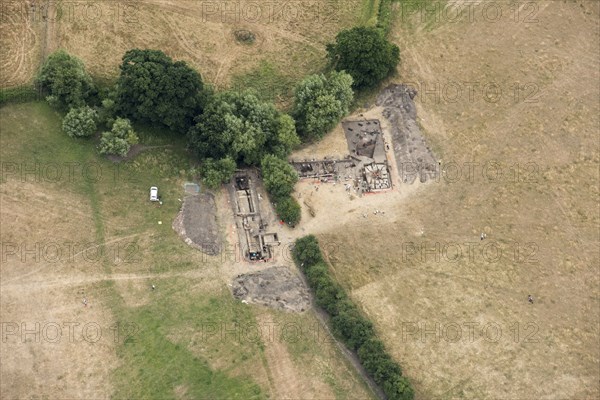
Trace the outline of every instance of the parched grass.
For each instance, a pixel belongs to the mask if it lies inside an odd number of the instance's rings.
[[[357,398],[358,393],[366,392],[371,399],[376,397],[367,386],[363,379],[359,376],[353,366],[343,356],[337,346],[333,337],[329,332],[317,319],[313,314],[306,313],[299,315],[284,313],[269,312],[275,327],[272,340],[284,343],[295,364],[303,367],[309,374],[322,376],[324,381],[329,385],[336,398],[343,399]]]
[[[390,6],[390,11],[393,16],[390,23],[388,30],[397,22],[410,32],[416,32],[417,26],[426,31],[431,31],[436,27],[441,25],[440,21],[442,13],[446,6],[446,0],[387,0],[391,3],[397,3]]]
[[[41,102],[7,105],[0,110],[2,124],[1,155],[3,166],[13,162],[17,166],[37,164],[42,167],[63,166],[69,163],[93,166],[102,173],[100,179],[89,179],[77,174],[56,182],[63,190],[81,192],[89,199],[94,220],[96,241],[101,244],[124,235],[138,234],[133,243],[153,238],[134,263],[116,263],[111,254],[106,254],[102,264],[105,274],[148,272],[147,264],[154,265],[154,271],[177,272],[201,267],[205,268],[206,276],[215,279],[215,264],[195,265],[193,256],[186,259],[193,251],[178,239],[170,224],[178,208],[177,196],[182,190],[177,179],[169,178],[186,162],[177,140],[167,155],[164,150],[144,154],[135,162],[125,163],[115,178],[115,165],[97,154],[90,140],[73,140],[62,133],[59,114]],[[202,320],[213,319],[225,323],[247,323],[253,318],[243,304],[235,302],[225,289],[216,290],[207,283],[204,291],[192,291],[190,279],[165,277],[158,284],[160,289],[148,304],[137,307],[127,305],[114,280],[106,280],[98,283],[105,297],[102,302],[109,306],[115,320],[135,329],[125,331],[121,341],[114,345],[122,363],[112,374],[116,398],[176,398],[179,391],[192,398],[214,398],[249,399],[264,398],[260,388],[248,373],[243,377],[236,369],[242,356],[251,363],[260,355],[260,344],[239,343],[235,337],[223,337],[209,345],[219,363],[194,353],[190,338],[202,331]],[[148,183],[159,180],[166,201],[163,208],[152,207],[147,200]],[[140,128],[140,138],[153,137],[156,143],[172,140],[167,136]],[[157,218],[164,219],[165,225],[156,225]],[[2,181],[16,177],[4,176]],[[219,369],[210,365],[219,364]]]
[[[295,83],[295,79],[288,75],[284,75],[277,66],[271,62],[263,59],[258,66],[247,74],[237,75],[232,78],[232,86],[230,90],[241,92],[245,90],[253,90],[259,98],[264,101],[279,103],[287,101],[293,97],[293,87]]]
[[[241,345],[236,338],[208,335],[208,327],[225,324],[231,328],[236,325],[249,325],[254,319],[243,304],[234,302],[228,292],[218,297],[207,298],[189,297],[185,292],[186,283],[181,280],[169,280],[159,282],[159,288],[152,304],[136,310],[124,310],[120,315],[122,320],[133,322],[136,332],[129,337],[119,349],[118,354],[123,361],[123,366],[114,371],[118,388],[114,398],[176,398],[175,393],[176,388],[181,388],[187,398],[260,399],[265,397],[259,386],[249,378],[231,377],[227,371],[244,361],[259,355],[262,350],[257,344],[252,346],[245,342]],[[196,344],[203,345],[209,344],[213,351],[207,357],[226,358],[229,367],[216,371],[211,368],[208,361],[190,351]],[[179,341],[173,338],[173,333],[178,331],[190,331],[199,332],[192,345],[184,340]],[[176,310],[171,306],[177,304]]]
[[[118,340],[109,344],[108,352],[120,359],[106,380],[111,382],[106,394],[114,398],[184,398],[263,399],[276,387],[286,387],[265,356],[265,348],[270,345],[266,333],[257,340],[252,338],[252,328],[264,311],[241,303],[232,297],[223,279],[219,257],[206,257],[183,242],[170,226],[180,207],[189,159],[185,150],[185,138],[144,126],[135,126],[142,144],[157,146],[139,154],[131,161],[114,164],[98,154],[94,146],[94,139],[74,140],[61,132],[61,115],[42,102],[22,104],[10,104],[0,108],[2,161],[18,164],[63,165],[70,163],[92,167],[100,173],[99,179],[86,179],[79,167],[71,179],[39,185],[42,193],[54,184],[57,190],[76,193],[87,202],[94,221],[91,234],[95,241],[109,249],[89,278],[102,274],[109,278],[94,282],[95,306],[100,303],[119,327]],[[323,343],[311,335],[277,348],[293,362],[293,368],[307,387],[313,384],[325,393],[333,393],[339,398],[364,398],[369,394],[364,384],[331,343]],[[296,326],[317,322],[313,315],[273,313],[273,319],[292,323]],[[148,187],[158,185],[163,205],[148,202]],[[113,253],[115,248],[119,249],[118,257]],[[149,290],[152,283],[157,289]],[[16,178],[8,176],[3,181]]]
[[[374,26],[377,24],[379,7],[382,0],[364,0],[361,9],[360,16],[359,25],[370,26]]]

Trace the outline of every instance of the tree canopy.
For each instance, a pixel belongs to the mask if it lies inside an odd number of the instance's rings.
[[[348,113],[354,97],[352,86],[353,80],[351,76],[345,72],[337,72],[333,71],[328,78],[323,75],[313,75],[306,77],[294,90],[294,108],[293,115],[296,120],[298,131],[305,140],[319,139],[330,130]]]
[[[98,115],[95,110],[87,106],[77,108],[72,108],[63,119],[62,128],[67,135],[71,137],[87,137],[91,136],[96,132]]]
[[[333,68],[338,71],[344,70],[351,75],[354,80],[354,87],[358,89],[374,87],[383,79],[393,72],[400,59],[399,48],[395,45],[387,41],[381,31],[373,27],[356,27],[341,31],[336,37],[335,43],[327,45],[328,57]]]
[[[263,178],[265,187],[270,194],[277,200],[288,196],[292,193],[295,184],[298,180],[298,176],[295,170],[288,162],[273,155],[266,155],[263,159],[261,165]]]
[[[199,114],[206,99],[207,93],[199,73],[182,61],[174,61],[160,50],[145,50],[133,49],[124,54],[120,68],[121,73],[117,83],[116,101],[118,114],[128,116],[136,120],[162,124],[174,131],[185,133],[192,124],[195,116]]]
[[[214,159],[210,158],[204,160],[200,170],[202,177],[202,182],[208,187],[212,189],[216,189],[223,183],[225,183],[230,180],[234,173],[236,168],[236,162],[230,157],[228,156],[216,161]]]
[[[100,144],[100,153],[105,154],[113,154],[125,157],[130,150],[131,145],[138,143],[138,137],[131,125],[131,122],[127,119],[117,117],[112,126],[111,131],[102,133]]]
[[[330,321],[334,335],[341,339],[350,349],[356,351],[359,359],[365,370],[382,389],[388,399],[393,400],[414,400],[414,392],[408,380],[402,374],[402,370],[385,349],[383,342],[377,338],[376,333],[371,322],[362,315],[358,308],[346,294],[343,288],[327,273],[329,268],[325,262],[317,240],[312,234],[296,240],[292,255],[298,267],[305,273],[308,283],[314,292],[317,305],[325,310],[331,317]]]
[[[293,121],[289,116],[279,113],[272,104],[261,102],[251,91],[241,92],[225,92],[215,95],[202,114],[196,118],[196,125],[190,129],[188,136],[190,147],[195,150],[201,159],[210,158],[220,159],[227,156],[239,163],[247,165],[258,165],[265,154],[275,154],[280,157],[286,157],[299,142]]]
[[[49,55],[36,78],[36,84],[45,92],[49,94],[47,98],[49,103],[63,109],[68,109],[74,107],[81,107],[85,105],[90,96],[95,90],[92,79],[85,69],[83,62],[79,59],[69,54],[63,50],[59,50]]]
[[[301,208],[296,199],[291,196],[286,197],[278,200],[276,204],[276,212],[280,219],[284,221],[289,225],[293,227],[300,221],[301,217]]]

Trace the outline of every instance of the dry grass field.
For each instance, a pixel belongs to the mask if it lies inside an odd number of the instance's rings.
[[[439,181],[398,187],[390,193],[351,199],[341,187],[300,182],[295,193],[301,204],[307,202],[317,211],[312,218],[303,205],[303,221],[295,230],[284,228],[286,242],[312,232],[319,237],[337,279],[374,323],[376,329],[413,384],[418,399],[591,399],[600,397],[599,235],[600,11],[599,2],[549,0],[482,2],[397,2],[390,39],[401,48],[401,66],[389,82],[415,85],[419,125],[442,165]],[[171,228],[183,191],[184,143],[171,143],[150,128],[139,131],[142,144],[174,146],[145,152],[120,170],[96,154],[91,144],[68,139],[60,130],[60,116],[43,103],[30,103],[0,107],[0,204],[2,256],[0,283],[2,337],[0,398],[201,398],[208,393],[219,398],[369,398],[373,396],[336,346],[311,330],[318,325],[314,312],[287,314],[235,302],[227,286],[233,275],[252,266],[225,262],[219,257],[207,257],[185,245]],[[60,20],[46,23],[41,11],[27,16],[28,1],[2,2],[0,33],[0,88],[30,83],[44,55],[60,47],[81,58],[95,78],[114,80],[122,54],[130,48],[156,48],[199,69],[204,79],[218,88],[249,84],[285,106],[285,92],[294,81],[323,67],[324,46],[340,29],[371,20],[373,1],[291,2],[281,9],[266,1],[235,2],[231,9],[222,9],[223,1],[154,0],[131,2],[100,1],[89,7],[74,1]],[[320,142],[298,151],[292,158],[346,154],[342,128],[338,127]],[[225,191],[217,195],[224,235],[233,237]],[[267,333],[275,325],[308,328],[297,340],[283,339],[281,330]],[[148,206],[146,190],[156,184],[166,200],[162,207]],[[250,30],[257,38],[253,45],[236,42],[236,30]],[[34,165],[43,169],[23,177],[22,171]],[[245,331],[261,327],[260,341]],[[385,215],[373,216],[373,209],[385,210]],[[56,323],[63,329],[56,341]]]
[[[60,133],[59,115],[41,104],[5,106],[0,116],[3,175],[0,194],[2,223],[1,313],[3,338],[1,366],[2,398],[124,398],[157,397],[198,398],[209,394],[226,398],[369,398],[370,392],[325,333],[314,329],[320,325],[313,314],[285,316],[235,302],[228,291],[229,271],[245,269],[237,264],[223,269],[220,257],[208,258],[185,246],[169,227],[178,210],[183,180],[176,178],[182,169],[182,148],[145,153],[121,170],[96,156],[91,145],[84,142],[75,145]],[[133,48],[156,48],[197,68],[206,81],[219,88],[241,85],[252,86],[268,97],[281,102],[293,82],[323,66],[324,46],[342,28],[369,19],[375,11],[359,0],[351,2],[310,2],[306,3],[240,2],[221,10],[222,2],[199,1],[95,2],[44,3],[25,1],[2,1],[0,31],[0,87],[5,88],[30,83],[44,57],[60,47],[81,58],[92,75],[101,81],[114,81],[123,52]],[[163,208],[147,207],[145,189],[155,183],[168,201]],[[238,43],[234,35],[237,30],[251,31],[256,38],[253,44]],[[164,136],[142,132],[143,143],[164,145]],[[309,328],[293,340],[286,337],[282,326]],[[39,171],[23,177],[20,169],[35,166]],[[245,334],[257,326],[262,330],[259,339]],[[215,326],[223,328],[225,333],[205,334]],[[160,378],[169,364],[175,370],[166,378]],[[160,288],[156,293],[149,290],[151,282]],[[99,170],[100,180],[88,179]],[[63,173],[55,180],[56,167]]]
[[[402,66],[394,82],[413,82],[419,92],[416,98],[420,125],[446,171],[439,180],[419,188],[418,194],[387,205],[393,216],[373,224],[337,225],[319,235],[322,241],[336,243],[339,249],[330,257],[337,275],[369,315],[415,385],[419,398],[590,399],[600,396],[599,319],[598,152],[600,80],[599,4],[587,1],[539,1],[518,4],[521,12],[516,18],[510,2],[495,2],[505,17],[494,22],[481,17],[482,6],[473,6],[474,21],[465,17],[453,23],[441,12],[435,17],[418,9],[400,13],[391,37],[401,48]],[[535,297],[534,305],[527,302],[528,293]],[[484,241],[479,240],[481,231],[488,234]]]
[[[100,79],[111,81],[116,77],[121,58],[126,51],[133,48],[147,48],[160,49],[173,58],[186,61],[200,72],[205,80],[219,89],[248,83],[243,76],[254,73],[270,81],[269,87],[262,87],[259,80],[256,89],[271,91],[270,97],[279,97],[295,82],[310,73],[318,71],[324,66],[325,44],[331,40],[339,30],[368,20],[376,10],[370,9],[371,0],[281,2],[265,1],[218,1],[184,0],[176,1],[154,0],[129,2],[104,0],[89,2],[50,3],[49,10],[39,2],[34,12],[29,6],[30,0],[3,1],[3,12],[0,33],[2,40],[2,87],[10,87],[29,82],[40,64],[42,55],[61,48],[81,58],[92,75]],[[235,31],[249,31],[255,35],[254,44],[240,43],[235,36]],[[264,76],[265,65],[269,76]]]
[[[370,392],[310,311],[300,314],[276,312],[236,301],[230,293],[231,270],[252,271],[261,266],[237,263],[224,267],[222,256],[208,257],[185,244],[170,226],[179,209],[184,179],[178,172],[186,167],[182,142],[142,153],[132,162],[117,166],[98,156],[90,141],[73,141],[60,131],[60,115],[41,102],[6,106],[0,108],[2,176],[0,196],[2,259],[0,274],[2,341],[0,377],[2,398],[252,398],[371,398]],[[142,142],[163,145],[169,139],[155,131],[140,129]],[[160,207],[147,201],[147,188],[158,184],[165,203]],[[226,203],[226,192],[217,195],[218,203]]]

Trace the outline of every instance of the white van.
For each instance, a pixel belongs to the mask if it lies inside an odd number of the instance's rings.
[[[150,201],[159,201],[158,196],[158,188],[153,186],[153,187],[150,188]]]

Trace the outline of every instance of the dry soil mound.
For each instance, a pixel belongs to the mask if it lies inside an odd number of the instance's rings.
[[[239,275],[233,280],[232,285],[233,294],[237,299],[244,300],[249,303],[258,304],[281,310],[286,310],[296,312],[302,312],[309,308],[310,302],[308,291],[300,278],[285,267],[274,267],[258,272]]]

